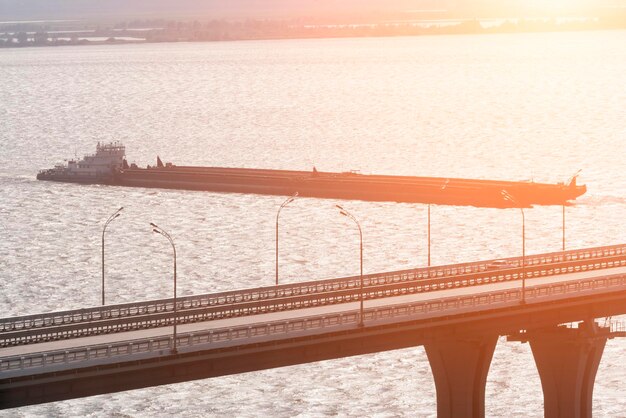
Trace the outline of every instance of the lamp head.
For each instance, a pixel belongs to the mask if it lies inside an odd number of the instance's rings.
[[[154,228],[158,228],[159,227],[155,224],[151,222],[150,225],[151,226]]]
[[[344,211],[344,208],[340,205],[336,204],[335,207],[341,211]]]

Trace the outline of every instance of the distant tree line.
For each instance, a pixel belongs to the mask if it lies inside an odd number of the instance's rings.
[[[0,47],[13,47],[91,44],[96,43],[141,42],[215,41],[296,38],[369,37],[494,33],[568,31],[607,29],[626,29],[626,10],[624,12],[591,19],[566,21],[564,22],[553,19],[508,19],[496,25],[485,27],[476,19],[461,20],[454,24],[442,25],[409,22],[397,23],[354,24],[326,23],[320,21],[288,20],[251,20],[239,21],[215,20],[203,22],[195,21],[174,21],[161,19],[145,20],[135,20],[104,27],[99,25],[93,26],[83,23],[69,27],[55,27],[51,24],[24,23],[0,25]],[[105,40],[94,42],[84,38],[95,37]]]
[[[410,23],[346,24],[324,24],[320,22],[285,21],[264,21],[252,20],[237,22],[228,21],[194,22],[130,22],[125,28],[131,28],[135,24],[142,23],[148,27],[159,28],[145,32],[145,39],[150,42],[185,41],[210,41],[297,38],[367,37],[408,36],[449,34],[462,34],[524,32],[541,32],[591,30],[617,28],[626,28],[626,14],[620,19],[599,18],[586,20],[560,22],[555,19],[538,19],[504,20],[501,24],[485,27],[476,19],[463,20],[451,25],[430,25]]]

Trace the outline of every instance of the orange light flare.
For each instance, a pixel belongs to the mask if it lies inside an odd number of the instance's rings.
[[[589,17],[589,12],[597,8],[600,2],[592,0],[528,0],[527,4],[529,9],[538,14],[557,17],[566,17],[570,16],[583,17]]]

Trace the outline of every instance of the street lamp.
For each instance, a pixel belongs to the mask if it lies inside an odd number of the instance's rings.
[[[565,204],[563,204],[562,207],[562,251],[565,251],[565,225],[566,227],[565,220]]]
[[[429,268],[431,265],[431,203],[428,203],[427,219],[428,225],[427,233],[428,249],[427,247],[428,253],[428,262],[427,264]],[[446,188],[450,180],[448,179],[447,178],[443,185],[440,189],[442,192]]]
[[[102,252],[102,296],[102,305],[105,306],[105,233],[108,226],[113,220],[120,216],[123,207],[121,207],[109,217],[105,223],[102,233],[102,246],[101,244]]]
[[[566,229],[565,216],[565,203],[563,203],[562,208],[562,251],[565,251]],[[569,187],[570,186],[575,187],[575,183],[576,179],[581,172],[582,170],[580,169],[570,177],[567,183]]]
[[[276,249],[275,253],[276,258],[275,271],[275,278],[276,286],[278,286],[278,244],[279,242],[278,225],[279,216],[282,209],[290,203],[293,202],[298,195],[298,192],[295,192],[292,196],[285,200],[280,206],[277,212],[276,219],[276,229],[275,227],[276,235]]]
[[[521,211],[522,217],[522,298],[521,303],[523,304],[526,302],[525,297],[525,282],[526,278],[525,269],[525,219],[523,207],[521,205],[514,197],[505,190],[502,190],[501,193],[504,199],[510,201],[513,205],[517,205]]]
[[[150,225],[153,229],[153,232],[162,235],[169,240],[170,244],[172,245],[174,258],[174,277],[173,275],[174,283],[174,297],[173,301],[174,305],[174,314],[173,337],[173,346],[172,353],[175,354],[177,353],[177,303],[176,268],[176,250],[173,239],[171,237],[168,233],[154,223],[150,223]]]
[[[359,231],[360,243],[360,316],[358,326],[363,328],[364,324],[363,320],[364,318],[363,283],[363,245],[362,232],[360,224],[357,219],[340,205],[335,205],[336,208],[340,210],[340,214],[349,218],[353,220],[357,226]]]

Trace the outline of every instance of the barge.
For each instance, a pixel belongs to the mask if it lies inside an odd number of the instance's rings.
[[[534,205],[566,205],[586,192],[586,185],[576,185],[576,175],[567,183],[548,184],[525,181],[510,181],[433,177],[396,176],[390,175],[367,175],[354,172],[322,172],[315,169],[307,171],[237,168],[178,166],[169,163],[163,164],[158,156],[156,166],[141,168],[133,164],[129,166],[125,158],[125,147],[118,143],[98,144],[95,155],[86,156],[82,161],[69,161],[67,166],[59,165],[52,169],[39,171],[37,179],[67,182],[96,183],[135,187],[160,188],[277,195],[292,195],[297,192],[300,197],[307,197],[348,200],[383,201],[503,208],[512,207],[528,207]]]

